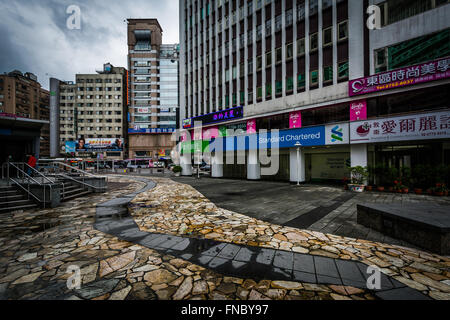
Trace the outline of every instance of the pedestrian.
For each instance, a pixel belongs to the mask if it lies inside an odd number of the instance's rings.
[[[33,171],[31,168],[35,169],[36,168],[37,160],[31,153],[29,156],[28,154],[28,159],[27,163],[29,167],[27,169],[27,173],[30,177],[31,176]]]

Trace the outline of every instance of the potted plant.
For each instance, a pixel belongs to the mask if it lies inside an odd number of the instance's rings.
[[[445,192],[446,193],[448,194],[448,190],[445,185],[446,184],[441,183],[437,183],[435,188],[433,190],[434,195],[439,196],[444,196]]]
[[[363,192],[365,187],[365,182],[368,176],[368,174],[367,167],[357,166],[355,167],[350,168],[351,178],[351,184],[349,184],[349,189],[354,192]]]
[[[378,186],[377,189],[379,192],[383,192],[385,189],[385,187],[383,186]]]
[[[181,166],[174,166],[172,171],[174,171],[172,172],[176,175],[175,176],[179,177],[181,174],[182,170]]]
[[[399,179],[399,171],[396,169],[398,168],[388,168],[387,173],[387,177],[390,185],[388,187],[389,192],[397,191],[399,186],[397,186],[397,189],[395,188]]]

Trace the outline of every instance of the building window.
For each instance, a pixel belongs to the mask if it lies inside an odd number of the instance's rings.
[[[338,39],[339,41],[344,40],[348,38],[348,21],[344,21],[344,22],[339,23],[338,28]]]
[[[262,87],[258,87],[257,90],[257,99],[262,99]]]
[[[309,11],[310,16],[311,16],[317,13],[318,11],[318,0],[310,0],[309,5]]]
[[[324,82],[332,82],[333,80],[333,66],[325,66],[324,69]]]
[[[289,60],[293,58],[293,44],[291,43],[286,45],[286,60]]]
[[[266,21],[265,25],[265,29],[266,37],[271,35],[271,21],[270,19]]]
[[[331,27],[323,30],[323,47],[331,45],[333,40],[332,37],[332,32],[333,28]]]
[[[267,67],[271,66],[272,62],[272,56],[271,52],[267,52],[269,53],[266,53],[266,67]]]
[[[297,5],[297,21],[303,21],[305,18],[305,4],[306,3],[302,2]]]
[[[257,59],[257,67],[256,65],[257,70],[261,70],[262,68],[262,56],[258,56]]]
[[[286,80],[286,92],[292,92],[293,90],[294,83],[293,82],[293,77],[287,77]]]
[[[277,48],[276,51],[276,63],[280,63],[282,60],[282,48],[280,47],[281,48]]]
[[[310,80],[311,86],[314,86],[318,84],[318,71],[316,70],[314,70],[310,72]]]
[[[387,71],[387,52],[386,48],[384,48],[382,49],[376,50],[374,54],[375,54],[375,69],[376,73]]]
[[[277,32],[281,30],[282,28],[282,16],[280,15],[275,18],[275,32]]]
[[[272,89],[271,84],[266,84],[266,97],[269,98],[272,96]]]
[[[317,50],[318,48],[318,33],[313,33],[310,37],[310,50],[313,51]]]
[[[297,55],[300,56],[304,55],[305,53],[305,38],[301,38],[303,39],[298,39],[297,42]]]
[[[290,26],[291,24],[292,26],[293,18],[293,13],[292,9],[291,9],[287,11],[285,17],[286,23],[286,27]]]
[[[349,65],[348,61],[344,61],[344,62],[339,63],[338,68],[338,79],[343,79],[348,78],[349,74]]]
[[[248,74],[252,74],[253,72],[253,61],[254,60],[250,59],[248,61]]]
[[[276,84],[276,94],[277,96],[282,95],[283,90],[283,86],[282,81],[277,81]]]

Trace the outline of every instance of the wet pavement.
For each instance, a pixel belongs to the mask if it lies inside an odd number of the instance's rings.
[[[124,184],[116,189],[68,202],[60,208],[13,213],[0,216],[0,299],[194,299],[287,299],[330,299],[341,300],[356,299],[450,299],[450,259],[407,248],[341,237],[272,224],[219,208],[189,186],[173,182],[169,179],[126,176],[110,176],[111,181]],[[369,264],[378,266],[382,273],[382,289],[377,291],[368,290],[365,283]],[[80,289],[68,289],[66,282],[71,274],[66,271],[74,264],[81,268],[82,284]],[[37,227],[34,232],[28,229],[33,226]]]
[[[204,178],[198,179],[190,177],[173,177],[172,180],[190,185],[219,207],[244,214],[266,222],[287,226],[354,238],[412,247],[416,247],[400,239],[395,239],[358,224],[357,219],[356,204],[361,203],[380,203],[413,204],[419,202],[432,205],[437,204],[450,206],[450,197],[441,198],[423,195],[368,192],[361,194],[352,193],[339,187],[316,185],[304,185],[298,186],[280,182],[235,180]]]

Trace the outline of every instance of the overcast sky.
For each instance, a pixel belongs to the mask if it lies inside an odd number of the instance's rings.
[[[49,88],[49,77],[54,77],[61,80],[74,81],[76,73],[92,73],[103,68],[103,63],[110,62],[115,66],[127,67],[127,24],[123,21],[129,18],[157,18],[163,30],[163,44],[178,43],[178,0],[0,0],[0,73],[9,72],[15,69],[25,72],[32,72],[38,76],[38,80],[44,88]],[[65,12],[70,5],[78,5],[81,11],[81,30],[68,30],[66,23],[70,15]]]

